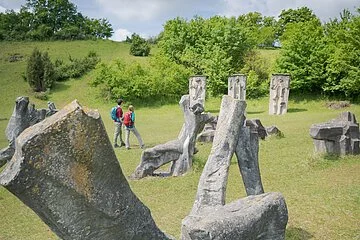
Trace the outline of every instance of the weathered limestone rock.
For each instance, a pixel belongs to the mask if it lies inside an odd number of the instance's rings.
[[[229,240],[247,239],[276,240],[285,240],[285,230],[288,219],[287,208],[284,198],[280,193],[272,192],[259,195],[246,197],[222,206],[216,208],[206,216],[189,215],[182,221],[182,239],[185,240],[220,240],[224,239]]]
[[[204,109],[200,103],[190,106],[190,95],[183,95],[179,103],[179,104],[184,114],[184,123],[177,139],[151,148],[145,149],[142,154],[140,163],[130,177],[133,179],[139,179],[153,174],[153,172],[161,166],[169,162],[172,162],[169,173],[163,174],[166,175],[178,176],[187,172],[192,167],[192,158],[195,151],[196,138],[198,133],[203,129],[205,124],[214,118],[208,113],[203,113]]]
[[[15,141],[16,137],[20,135],[23,130],[43,120],[47,116],[49,116],[53,114],[57,111],[55,107],[54,103],[50,102],[48,103],[52,108],[49,107],[49,110],[43,109],[36,110],[34,104],[29,104],[29,97],[18,97],[15,102],[15,106],[11,117],[5,131],[6,136],[9,142],[9,146],[5,148],[0,150],[0,167],[7,163],[13,155],[15,151]]]
[[[246,84],[247,76],[243,74],[234,74],[228,78],[228,95],[234,98],[235,99],[237,99],[245,101],[246,99]]]
[[[353,154],[360,154],[360,138],[359,125],[356,121],[355,115],[350,112],[342,112],[339,117],[328,122],[319,124],[313,124],[310,129],[310,135],[313,139],[315,148],[315,152],[323,153],[340,155]]]
[[[236,148],[235,152],[238,162],[239,167],[244,184],[247,195],[258,195],[264,193],[264,192],[261,180],[259,165],[258,161],[259,143],[259,131],[263,132],[264,128],[261,124],[260,120],[257,119],[252,121],[246,121],[246,126],[242,126],[240,129],[240,136]]]
[[[281,115],[286,113],[288,108],[289,86],[290,88],[290,75],[286,74],[273,74],[271,78],[270,87],[270,95],[269,110],[269,114],[272,115]]]
[[[229,204],[225,205],[225,198],[229,167],[231,159],[235,151],[240,157],[240,164],[245,164],[249,169],[258,170],[257,162],[253,164],[248,164],[252,159],[245,159],[246,157],[257,158],[257,152],[258,148],[245,146],[249,144],[255,145],[258,140],[255,124],[250,122],[250,126],[244,126],[245,119],[244,115],[246,103],[243,101],[235,100],[229,96],[224,96],[222,102],[218,123],[211,152],[200,179],[195,201],[191,212],[182,222],[182,228],[181,237],[183,240],[194,239],[231,239],[285,239],[285,230],[288,218],[285,201],[281,194],[277,193],[269,193],[248,197]],[[260,173],[254,177],[245,173],[244,179],[249,177],[249,181],[244,180],[247,192],[257,194],[263,192],[261,184],[256,177],[260,177]],[[255,181],[247,188],[248,182]]]
[[[204,109],[205,104],[206,90],[206,84],[207,78],[208,77],[204,76],[196,75],[198,76],[193,76],[189,78],[189,89],[190,101],[189,106],[192,107],[196,104],[200,104]]]
[[[279,136],[279,137],[283,136],[283,133],[277,128],[278,127],[273,125],[269,127],[266,127],[266,132],[268,136]]]
[[[197,141],[202,142],[213,142],[214,134],[215,136],[216,127],[218,119],[217,115],[216,117],[214,117],[212,121],[205,124],[203,131],[198,135],[197,140]]]
[[[132,192],[126,179],[123,174],[108,137],[100,116],[98,112],[86,109],[74,101],[56,114],[24,130],[16,139],[15,154],[0,175],[0,184],[6,188],[37,213],[44,222],[62,239],[105,239],[168,239],[168,237],[158,229],[153,220],[149,210]]]

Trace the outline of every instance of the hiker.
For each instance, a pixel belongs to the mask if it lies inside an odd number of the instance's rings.
[[[123,115],[123,111],[121,107],[123,101],[122,99],[118,99],[117,102],[117,106],[113,107],[111,111],[111,116],[114,121],[115,126],[114,137],[114,146],[115,148],[123,146],[125,146],[125,144],[122,138],[122,127]],[[120,140],[120,145],[117,144],[117,139],[119,138]]]
[[[129,139],[130,131],[135,135],[139,143],[140,148],[144,149],[144,145],[141,137],[135,126],[135,118],[134,107],[131,105],[129,105],[128,109],[129,111],[125,113],[123,122],[125,126],[125,143],[126,149],[130,149]]]

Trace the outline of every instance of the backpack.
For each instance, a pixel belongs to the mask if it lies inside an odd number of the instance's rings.
[[[110,113],[112,120],[117,121],[119,120],[116,115],[116,114],[118,107],[119,106],[115,106],[114,108],[113,106]]]
[[[132,112],[126,112],[124,116],[123,124],[127,127],[129,127],[133,126],[133,122],[131,116]]]

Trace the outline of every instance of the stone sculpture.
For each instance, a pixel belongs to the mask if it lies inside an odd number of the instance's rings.
[[[243,74],[234,74],[228,78],[228,95],[234,97],[232,98],[237,99],[245,101],[246,99],[246,84],[247,76]]]
[[[198,135],[197,140],[197,141],[202,142],[213,142],[213,140],[215,133],[218,118],[217,116],[213,118],[213,120],[205,124],[203,131]]]
[[[192,107],[197,104],[200,104],[204,109],[205,104],[206,90],[206,85],[207,77],[205,76],[193,76],[189,78],[189,89],[190,101],[189,106]]]
[[[273,74],[271,78],[270,85],[270,93],[269,114],[272,115],[281,115],[286,113],[287,112],[288,104],[289,90],[290,82],[290,75],[286,74]]]
[[[257,144],[257,135],[255,126],[244,127],[245,116],[244,115],[246,104],[244,101],[235,100],[229,96],[224,96],[222,102],[218,123],[211,152],[200,179],[195,201],[191,212],[182,222],[181,238],[184,240],[193,239],[285,239],[285,230],[288,218],[286,204],[283,196],[279,193],[269,193],[261,194],[263,191],[261,183],[257,163],[251,163],[257,156],[258,147],[251,147]],[[227,181],[230,162],[235,151],[239,160],[240,166],[245,174],[243,176],[248,197],[239,200],[225,205],[225,198]],[[258,172],[254,176],[251,172]],[[248,171],[244,169],[249,167]]]
[[[350,112],[343,112],[335,119],[330,120],[329,122],[317,124],[313,124],[310,128],[310,136],[312,137],[314,142],[315,152],[339,155],[354,154],[360,154],[360,138],[359,125],[357,122],[354,114]]]
[[[24,130],[16,139],[15,154],[0,175],[0,184],[10,191],[28,206],[62,239],[155,239],[170,239],[155,224],[149,210],[136,196],[132,191],[121,169],[107,134],[99,113],[82,107],[77,101],[74,101],[56,114]]]
[[[43,120],[47,116],[49,116],[53,114],[57,111],[55,106],[53,102],[48,102],[48,105],[51,105],[48,110],[46,109],[35,109],[35,104],[29,104],[29,98],[21,96],[17,98],[15,102],[15,106],[11,117],[8,123],[7,127],[5,131],[6,136],[9,142],[9,146],[5,148],[0,150],[0,167],[4,165],[8,161],[10,160],[13,155],[15,151],[15,141],[16,137],[20,135],[23,130]]]
[[[190,107],[191,99],[190,95],[183,95],[179,103],[179,104],[184,114],[184,123],[177,139],[144,150],[141,157],[140,163],[130,177],[133,179],[139,179],[153,174],[156,169],[167,163],[172,162],[169,173],[163,173],[163,175],[167,175],[178,176],[183,174],[190,170],[192,165],[192,158],[195,151],[195,147],[197,135],[203,129],[205,124],[212,121],[213,117],[208,113],[203,113],[204,109],[200,102]]]

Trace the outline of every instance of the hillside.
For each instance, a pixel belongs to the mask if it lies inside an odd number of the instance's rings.
[[[313,144],[309,134],[310,124],[323,122],[336,117],[342,111],[351,111],[360,119],[360,105],[354,104],[345,109],[332,110],[325,106],[326,100],[314,96],[310,99],[304,97],[290,98],[288,114],[281,116],[268,116],[268,97],[247,101],[247,119],[260,118],[264,126],[276,125],[284,134],[283,138],[269,138],[260,142],[259,162],[265,192],[275,191],[280,192],[285,196],[289,213],[289,220],[286,233],[286,239],[294,240],[305,239],[355,239],[359,238],[360,201],[360,159],[358,155],[341,158],[316,156],[313,152]],[[4,132],[10,116],[13,110],[15,98],[22,95],[30,96],[30,100],[38,108],[46,107],[46,101],[35,99],[21,76],[26,67],[26,60],[35,46],[43,51],[47,50],[53,59],[58,58],[67,59],[69,55],[75,58],[85,56],[90,50],[95,51],[105,63],[119,57],[129,61],[140,61],[146,64],[147,58],[137,58],[129,55],[129,44],[106,41],[76,41],[74,42],[44,42],[8,43],[0,42],[0,104],[0,148],[6,147],[7,143]],[[137,181],[129,181],[130,186],[137,196],[149,207],[156,222],[161,229],[177,237],[180,235],[181,221],[189,212],[192,206],[200,175],[211,148],[211,144],[198,144],[199,151],[195,156],[193,171],[182,177],[162,178],[147,178]],[[0,186],[0,217],[2,224],[0,231],[0,240],[27,240],[58,239],[44,223],[28,208],[4,188]],[[182,113],[177,104],[149,107],[135,106],[137,115],[137,127],[147,147],[151,147],[176,138],[181,128],[183,121]],[[74,79],[57,84],[48,98],[60,108],[77,98],[82,105],[99,110],[110,138],[113,134],[113,125],[109,116],[109,110],[114,103],[98,98],[98,91],[88,85],[94,73],[90,73],[80,79]],[[139,163],[141,151],[136,144],[136,140],[133,135],[130,142],[135,147],[129,151],[122,148],[114,149],[125,176],[129,176]],[[235,157],[230,167],[226,200],[227,203],[245,196],[245,192],[236,162]],[[211,98],[206,101],[206,110],[217,115],[220,107],[220,99]],[[274,62],[278,54],[278,50],[261,50],[260,55],[269,62]],[[9,63],[9,57],[14,55],[23,56],[23,60]]]

